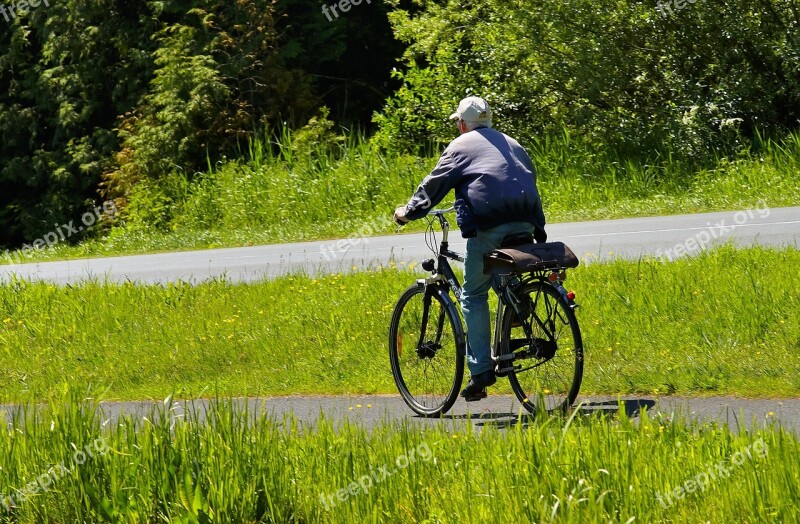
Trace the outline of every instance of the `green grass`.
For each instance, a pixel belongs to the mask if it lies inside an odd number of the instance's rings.
[[[188,398],[215,390],[226,396],[303,394],[396,393],[388,362],[387,335],[392,307],[402,291],[423,273],[415,269],[378,268],[366,273],[312,277],[298,275],[252,284],[215,281],[198,285],[176,284],[162,286],[92,283],[62,287],[41,283],[18,282],[0,287],[0,396],[30,396],[41,399],[65,385],[107,387],[110,399],[164,398],[173,392]],[[797,396],[800,392],[800,330],[795,316],[800,307],[800,253],[797,249],[723,248],[668,263],[656,259],[584,265],[570,272],[566,285],[577,292],[578,314],[586,349],[585,377],[581,393],[698,394],[732,394],[746,396]],[[501,381],[495,391],[508,391],[507,381]]]
[[[724,427],[689,423],[680,417],[644,416],[634,423],[626,415],[527,419],[503,431],[486,425],[479,433],[466,422],[444,423],[426,428],[403,422],[385,423],[369,430],[349,422],[335,424],[323,418],[311,427],[248,412],[229,401],[213,401],[203,423],[190,411],[185,421],[173,419],[165,407],[143,419],[127,418],[105,425],[94,403],[74,394],[56,396],[45,409],[27,403],[10,428],[0,431],[0,494],[12,511],[0,506],[0,520],[7,522],[318,522],[322,523],[401,522],[558,522],[563,523],[700,522],[796,522],[800,514],[796,501],[800,495],[800,470],[795,466],[800,444],[796,435],[774,425],[750,431],[741,426],[737,435]],[[23,501],[18,490],[26,488],[34,495]],[[92,452],[83,457],[75,451],[88,449]]]
[[[396,228],[389,219],[396,206],[405,204],[419,183],[435,164],[436,158],[384,155],[362,137],[354,136],[340,142],[297,145],[298,139],[288,132],[271,148],[266,140],[256,140],[242,157],[220,165],[190,180],[178,172],[157,183],[146,182],[130,189],[124,225],[120,224],[108,235],[74,247],[61,243],[51,250],[28,252],[21,261],[252,245],[341,237],[359,233],[367,236],[394,233]],[[595,154],[565,136],[533,143],[529,151],[538,170],[538,183],[549,223],[571,221],[745,209],[761,205],[773,207],[796,205],[800,202],[800,135],[790,135],[781,143],[765,141],[757,145],[758,153],[743,152],[738,159],[722,159],[711,169],[664,160],[648,164],[623,160],[611,153]],[[422,224],[415,224],[405,230],[418,232]],[[0,265],[9,262],[2,256]]]

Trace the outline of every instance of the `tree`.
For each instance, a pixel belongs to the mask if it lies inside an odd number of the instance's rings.
[[[468,94],[482,94],[492,103],[503,128],[529,142],[538,136],[559,133],[565,128],[587,142],[631,156],[648,157],[672,153],[703,162],[738,145],[739,130],[748,138],[758,131],[775,134],[797,129],[800,103],[798,13],[792,1],[766,0],[754,4],[740,0],[726,2],[708,1],[663,13],[652,4],[637,2],[600,3],[587,0],[566,0],[562,2],[527,2],[519,0],[480,0],[467,4],[450,0],[443,2],[423,1],[421,13],[413,14],[397,8],[390,17],[397,37],[409,45],[403,58],[407,67],[396,75],[404,84],[375,118],[381,129],[377,138],[385,147],[413,150],[422,142],[448,139],[453,133],[444,119],[460,98]]]
[[[37,238],[72,218],[77,218],[96,197],[97,183],[118,143],[112,129],[117,116],[132,108],[144,90],[151,66],[148,57],[149,41],[141,36],[147,34],[149,23],[144,5],[120,0],[69,0],[18,13],[0,36],[0,187],[0,245],[19,245],[22,241]]]

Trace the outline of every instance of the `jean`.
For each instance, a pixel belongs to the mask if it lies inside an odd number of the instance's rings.
[[[490,288],[498,288],[499,276],[483,275],[483,256],[501,245],[502,240],[508,235],[523,232],[533,233],[534,225],[524,222],[514,222],[501,225],[486,231],[478,232],[476,237],[468,238],[466,247],[464,283],[460,301],[467,332],[467,363],[472,377],[495,368],[491,356],[491,331],[488,293]]]

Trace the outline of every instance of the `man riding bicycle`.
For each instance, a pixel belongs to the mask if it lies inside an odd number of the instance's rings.
[[[488,103],[480,97],[469,97],[462,100],[450,119],[456,120],[460,134],[444,151],[433,171],[425,177],[406,206],[396,208],[394,219],[400,224],[425,217],[432,207],[441,202],[451,189],[455,189],[457,221],[463,237],[467,239],[463,292],[459,298],[467,330],[467,360],[471,378],[461,395],[467,402],[486,398],[486,388],[497,382],[491,356],[490,323],[488,292],[497,278],[483,274],[483,256],[499,247],[506,236],[522,233],[532,234],[537,242],[546,242],[545,219],[536,182],[536,172],[528,154],[516,140],[492,128],[491,113]]]

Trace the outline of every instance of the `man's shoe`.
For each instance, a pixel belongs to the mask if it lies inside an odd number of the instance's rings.
[[[461,393],[461,396],[468,402],[477,401],[487,397],[486,388],[496,383],[496,378],[493,370],[489,370],[489,371],[482,373],[471,378],[468,384]]]

